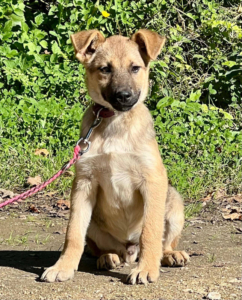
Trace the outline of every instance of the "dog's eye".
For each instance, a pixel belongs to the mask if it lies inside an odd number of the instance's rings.
[[[109,66],[105,66],[107,67],[100,67],[99,69],[103,74],[107,74],[111,72],[111,67]]]
[[[141,69],[140,68],[139,66],[133,66],[132,69],[132,73],[139,73],[137,72]]]

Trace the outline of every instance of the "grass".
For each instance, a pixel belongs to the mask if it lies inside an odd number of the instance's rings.
[[[49,234],[45,237],[40,239],[40,235],[39,234],[35,234],[37,235],[34,237],[34,243],[38,245],[40,244],[45,245],[49,240],[51,235]]]
[[[212,254],[208,254],[207,259],[209,263],[214,263],[216,260],[216,256],[213,252]]]
[[[186,163],[182,162],[179,166],[179,162],[167,165],[169,179],[171,179],[173,186],[177,188],[179,192],[183,195],[185,202],[191,204],[186,207],[186,217],[188,218],[201,210],[201,204],[197,201],[205,196],[208,192],[215,191],[221,188],[225,189],[228,194],[242,191],[242,185],[241,181],[242,175],[242,167],[232,168],[226,165],[219,165],[214,162],[209,165],[204,164],[204,166],[199,162],[195,160],[187,161]],[[58,151],[54,156],[51,152],[48,157],[36,156],[34,153],[35,149],[29,149],[25,152],[19,153],[12,149],[7,153],[0,151],[1,168],[0,179],[0,187],[11,190],[17,189],[23,189],[28,177],[34,177],[38,175],[45,181],[58,171],[72,156],[72,147],[63,151]],[[46,191],[56,191],[64,197],[68,198],[73,177],[68,177],[62,176],[46,188]],[[75,171],[72,166],[71,170]]]
[[[35,149],[28,150],[23,153],[17,153],[12,148],[8,153],[0,152],[1,167],[0,182],[0,186],[5,189],[14,190],[14,188],[18,188],[22,189],[25,185],[28,177],[34,177],[38,175],[42,178],[42,182],[48,179],[58,171],[72,156],[72,150],[71,148],[64,151],[60,151],[55,155],[51,155],[47,157],[43,157],[34,155]],[[70,190],[71,184],[73,178],[69,177],[62,176],[45,188],[48,191],[58,190],[59,193],[64,194]]]
[[[197,202],[196,202],[194,203],[188,204],[185,208],[185,219],[188,219],[195,216],[196,215],[200,212],[202,208],[202,203],[200,202],[201,203]]]
[[[3,243],[9,245],[17,246],[19,245],[23,245],[27,244],[28,240],[29,236],[28,238],[29,232],[26,232],[26,233],[22,235],[18,235],[14,236],[12,231],[9,236],[10,237],[6,239],[1,241],[1,243]]]

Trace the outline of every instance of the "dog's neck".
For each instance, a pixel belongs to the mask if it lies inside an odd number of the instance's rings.
[[[118,136],[123,138],[126,136],[143,136],[147,135],[152,138],[155,136],[153,126],[153,121],[150,114],[148,110],[143,103],[139,103],[130,110],[125,112],[118,112],[110,110],[111,117],[103,118],[101,125],[99,127],[100,131],[105,137]]]
[[[97,117],[101,116],[100,117],[105,119],[106,118],[107,118],[111,117],[115,115],[115,112],[114,111],[99,104],[95,103],[92,108],[93,110],[93,112],[96,117]]]

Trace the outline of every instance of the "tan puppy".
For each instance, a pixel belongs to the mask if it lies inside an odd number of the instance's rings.
[[[47,269],[42,276],[42,280],[49,282],[64,281],[72,278],[77,268],[84,249],[86,235],[88,244],[94,254],[99,256],[97,264],[98,268],[115,268],[121,261],[134,262],[139,254],[139,261],[137,266],[128,277],[128,282],[134,284],[152,282],[158,280],[160,264],[171,266],[182,266],[189,260],[189,256],[183,251],[174,251],[184,224],[183,202],[177,191],[168,185],[167,175],[161,159],[155,136],[152,118],[148,110],[143,103],[146,97],[148,89],[149,61],[156,58],[166,41],[156,33],[141,29],[130,38],[119,36],[115,36],[105,39],[98,30],[83,31],[71,36],[77,59],[86,67],[88,91],[93,101],[115,111],[115,116],[103,120],[99,127],[95,129],[91,138],[92,143],[89,152],[83,155],[76,165],[76,176],[73,183],[71,197],[71,211],[64,249],[60,258],[55,265]],[[85,114],[82,125],[81,136],[86,134],[95,117],[90,106]]]

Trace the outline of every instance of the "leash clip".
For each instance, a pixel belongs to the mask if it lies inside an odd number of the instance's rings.
[[[99,126],[102,120],[102,117],[101,119],[100,114],[103,109],[104,108],[100,108],[97,113],[94,121],[88,131],[85,137],[84,138],[82,137],[77,141],[76,146],[78,146],[81,142],[85,144],[86,146],[86,148],[85,149],[81,149],[79,153],[81,155],[85,153],[89,150],[91,143],[89,140],[92,133],[94,129],[95,128]]]
[[[85,153],[89,150],[91,143],[87,138],[82,138],[84,137],[80,138],[76,144],[77,147],[81,141],[82,142],[88,146],[84,149],[81,149],[80,153],[81,155]]]

